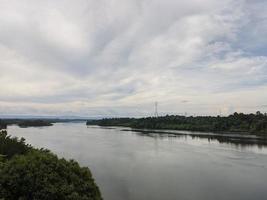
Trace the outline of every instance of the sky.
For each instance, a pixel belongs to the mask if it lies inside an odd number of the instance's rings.
[[[236,112],[250,113],[258,111],[267,112],[267,0],[261,0],[107,0],[45,0],[0,0],[0,115],[74,116],[99,117],[150,116],[154,114],[154,105],[157,101],[159,115],[172,114],[203,115],[226,115]]]

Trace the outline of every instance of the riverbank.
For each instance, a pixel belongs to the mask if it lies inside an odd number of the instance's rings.
[[[235,113],[226,117],[216,116],[218,117],[210,116],[200,116],[196,117],[190,116],[191,117],[181,116],[166,116],[158,117],[136,118],[110,118],[97,120],[93,120],[87,121],[87,125],[112,126],[116,126],[129,127],[135,129],[148,129],[171,130],[198,131],[199,132],[211,132],[223,134],[231,134],[250,135],[267,136],[267,115],[258,112],[255,114],[251,114]]]

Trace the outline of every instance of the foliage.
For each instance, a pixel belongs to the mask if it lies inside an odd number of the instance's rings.
[[[23,138],[19,139],[15,137],[13,138],[12,139],[9,135],[8,136],[6,131],[2,131],[0,134],[0,155],[3,155],[8,159],[18,154],[24,154],[28,152],[32,149],[30,146],[25,144],[25,139]]]
[[[64,159],[60,159],[55,155],[46,150],[40,149],[42,150],[35,149],[25,144],[24,139],[12,138],[5,133],[0,133],[0,147],[1,151],[0,153],[1,157],[0,162],[0,198],[11,200],[56,200],[60,199],[73,200],[102,200],[98,187],[96,185],[89,169],[84,167],[80,167],[78,163],[73,160],[68,161]]]
[[[87,125],[114,126],[123,126],[135,128],[150,129],[165,129],[178,130],[201,131],[224,132],[240,132],[258,134],[262,134],[267,135],[267,115],[258,112],[255,114],[251,114],[235,113],[226,117],[216,116],[218,117],[210,116],[199,116],[195,117],[191,116],[189,117],[181,116],[169,115],[161,117],[156,117],[138,118],[140,119],[132,118],[116,118],[96,120],[87,121]]]

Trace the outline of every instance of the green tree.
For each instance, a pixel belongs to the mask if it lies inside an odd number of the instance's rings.
[[[55,155],[46,150],[40,149],[41,150],[35,149],[28,145],[26,145],[24,139],[12,138],[5,132],[1,132],[0,136],[0,199],[9,200],[102,200],[101,195],[99,190],[92,177],[90,170],[85,167],[80,167],[78,163],[73,160],[68,161],[64,159],[60,159]]]

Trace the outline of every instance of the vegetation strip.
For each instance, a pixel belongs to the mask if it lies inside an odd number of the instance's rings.
[[[137,129],[151,129],[174,130],[201,131],[204,132],[218,132],[226,134],[236,133],[243,134],[249,134],[267,136],[267,113],[263,114],[259,112],[255,114],[251,114],[235,113],[226,117],[216,116],[217,117],[209,116],[200,116],[196,117],[190,116],[189,117],[183,116],[178,116],[170,115],[159,117],[135,118],[109,118],[97,120],[91,120],[87,121],[87,125],[112,126],[118,126],[129,127]]]

